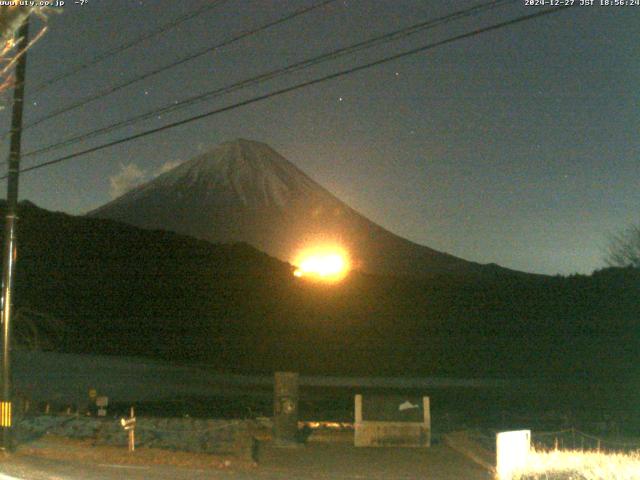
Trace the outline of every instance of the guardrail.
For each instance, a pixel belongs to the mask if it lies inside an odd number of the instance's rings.
[[[88,390],[97,390],[100,394],[124,402],[171,399],[181,396],[247,395],[248,388],[253,388],[252,393],[269,395],[273,387],[273,375],[251,375],[221,374],[213,371],[212,367],[203,364],[179,365],[159,361],[135,358],[18,351],[14,355],[14,383],[16,390],[34,401],[49,401],[77,403],[86,399]],[[493,379],[462,379],[447,377],[379,377],[300,375],[299,384],[303,387],[369,389],[367,388],[396,389],[472,388],[498,388],[507,385],[506,381]]]

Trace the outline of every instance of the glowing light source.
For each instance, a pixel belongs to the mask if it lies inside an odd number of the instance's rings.
[[[298,268],[294,271],[294,276],[299,277],[306,277],[328,281],[335,281],[340,280],[345,277],[350,268],[348,256],[344,250],[338,247],[323,247],[321,248],[307,249],[301,252],[294,263]]]
[[[522,430],[497,433],[496,437],[497,475],[498,479],[503,480],[508,480],[515,478],[513,474],[518,470],[526,466],[530,451],[531,437],[531,430]]]

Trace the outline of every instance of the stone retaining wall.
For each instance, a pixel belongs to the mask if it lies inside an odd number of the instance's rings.
[[[221,420],[182,418],[163,418],[139,417],[135,428],[136,438],[136,446],[140,446],[185,451],[240,456],[244,458],[253,458],[255,449],[254,440],[250,432],[252,420]],[[18,441],[23,441],[40,436],[46,433],[72,438],[93,439],[96,445],[104,445],[127,446],[127,435],[120,423],[119,419],[108,419],[92,417],[44,415],[20,418],[16,423]]]

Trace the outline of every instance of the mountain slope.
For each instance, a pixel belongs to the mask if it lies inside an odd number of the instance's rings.
[[[483,266],[408,241],[375,224],[339,200],[266,144],[245,140],[222,143],[210,152],[186,162],[90,213],[91,216],[116,220],[144,228],[168,230],[215,242],[244,242],[285,261],[293,262],[301,249],[328,244],[339,244],[349,252],[353,266],[365,272],[392,274],[420,274],[450,272],[465,274],[507,270],[493,265]]]

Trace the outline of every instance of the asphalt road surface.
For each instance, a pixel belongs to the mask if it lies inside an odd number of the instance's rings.
[[[379,449],[369,448],[356,448],[348,444],[316,443],[293,449],[279,449],[264,445],[260,450],[257,466],[231,467],[224,469],[177,467],[168,465],[127,465],[104,462],[91,462],[44,457],[35,455],[16,454],[4,458],[0,465],[0,480],[120,480],[124,479],[181,480],[227,479],[232,480],[294,480],[299,479],[328,480],[352,479],[445,480],[488,480],[493,478],[490,473],[444,445],[437,445],[428,449],[390,448]]]

